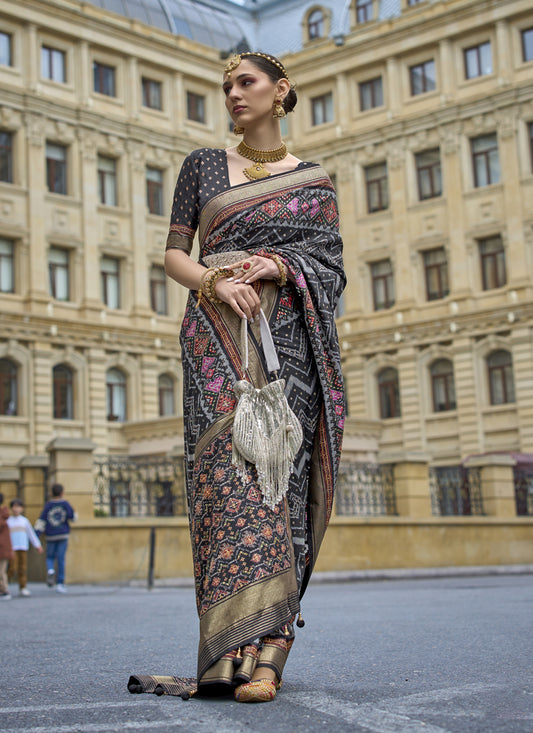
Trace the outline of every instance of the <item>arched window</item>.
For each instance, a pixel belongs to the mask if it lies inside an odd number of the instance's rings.
[[[0,359],[0,414],[10,416],[17,415],[17,367],[13,362],[8,359]]]
[[[308,36],[309,40],[317,39],[323,37],[324,33],[324,15],[322,9],[316,9],[311,12],[308,18]]]
[[[455,394],[453,365],[451,361],[447,359],[439,359],[432,364],[430,368],[432,390],[433,406],[434,412],[438,412],[452,410],[456,409],[456,401]]]
[[[164,374],[159,376],[158,382],[159,402],[159,416],[170,416],[175,414],[174,382],[174,380],[168,375]]]
[[[107,414],[107,420],[121,422],[125,421],[127,416],[126,379],[125,375],[118,368],[112,368],[107,371],[106,378]]]
[[[401,417],[399,384],[398,373],[396,369],[389,367],[379,372],[378,377],[379,400],[380,408],[380,415],[382,419],[398,417]]]
[[[491,353],[487,359],[488,377],[490,393],[490,401],[491,405],[505,404],[515,402],[515,396],[512,357],[508,351],[504,350],[498,350]]]
[[[74,415],[73,400],[73,373],[69,366],[62,364],[54,366],[53,373],[53,413],[54,419],[73,419]]]

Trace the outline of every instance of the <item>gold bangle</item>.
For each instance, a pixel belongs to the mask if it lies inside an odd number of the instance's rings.
[[[215,286],[219,279],[234,276],[234,271],[229,268],[211,268],[203,275],[201,282],[201,291],[204,296],[214,303],[222,303],[223,301],[216,295]]]
[[[270,254],[269,257],[274,261],[278,268],[279,272],[279,277],[277,280],[279,287],[283,287],[287,281],[287,275],[285,270],[285,266],[283,262],[279,256],[275,254]]]

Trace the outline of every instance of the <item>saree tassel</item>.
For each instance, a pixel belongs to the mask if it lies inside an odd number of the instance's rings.
[[[304,620],[301,612],[299,612],[298,617],[298,621],[297,619],[296,624],[299,628],[303,628],[305,625],[305,620]]]

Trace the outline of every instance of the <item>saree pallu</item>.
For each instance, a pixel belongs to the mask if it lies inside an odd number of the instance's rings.
[[[227,303],[216,304],[203,297],[198,308],[198,294],[191,291],[180,334],[184,380],[184,424],[187,492],[200,632],[197,673],[199,682],[216,679],[216,662],[230,652],[289,624],[298,612],[331,512],[344,423],[344,396],[334,310],[345,283],[335,195],[330,179],[318,165],[218,192],[203,207],[199,215],[200,262],[209,255],[239,250],[253,254],[278,254],[295,280],[280,288],[272,281],[261,281],[256,287],[273,335],[290,406],[303,424],[304,442],[295,460],[287,496],[273,510],[263,503],[254,466],[250,465],[246,482],[239,478],[232,464],[231,430],[236,402],[233,386],[241,377],[240,320]],[[249,368],[246,377],[258,388],[269,382],[260,342],[259,322],[249,325]]]

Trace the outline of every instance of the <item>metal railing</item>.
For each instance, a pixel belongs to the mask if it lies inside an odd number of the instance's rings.
[[[341,464],[338,477],[336,492],[336,514],[344,516],[384,516],[397,514],[394,480],[393,466],[370,463],[355,462]]]
[[[515,465],[514,472],[514,483],[516,507],[516,512],[518,516],[533,516],[533,467],[524,468]]]
[[[429,477],[432,511],[433,515],[440,516],[457,516],[484,515],[481,488],[481,477],[479,468],[466,468],[462,466],[446,466],[444,467],[429,467]]]
[[[168,458],[137,458],[126,456],[95,456],[94,465],[94,507],[96,516],[126,517],[185,516],[187,512],[183,461],[174,461]]]

